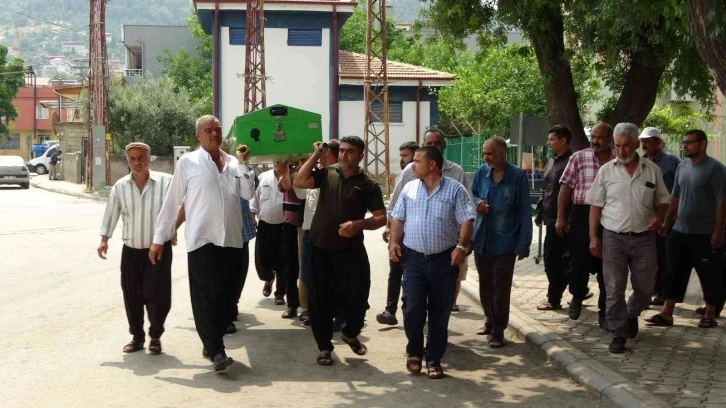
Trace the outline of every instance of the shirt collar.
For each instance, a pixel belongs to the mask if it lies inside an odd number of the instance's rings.
[[[646,166],[645,159],[644,161],[642,156],[640,156],[636,151],[636,157],[638,158],[639,162],[639,167],[643,168]],[[622,164],[617,160],[616,160],[613,162],[615,166],[621,166],[624,164]]]
[[[159,174],[156,172],[149,170],[149,180],[155,181],[159,181]],[[134,182],[133,175],[132,173],[127,174],[129,175],[124,176],[124,181],[129,182]]]

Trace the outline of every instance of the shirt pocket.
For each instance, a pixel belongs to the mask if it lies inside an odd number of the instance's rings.
[[[269,185],[261,185],[259,186],[260,190],[260,198],[261,200],[266,201],[270,199],[272,194],[272,187]]]
[[[453,202],[445,200],[437,200],[430,203],[430,209],[429,214],[437,218],[442,219],[447,219],[453,217]]]
[[[655,187],[641,186],[639,188],[640,193],[639,202],[644,206],[650,208],[654,207],[654,199]]]

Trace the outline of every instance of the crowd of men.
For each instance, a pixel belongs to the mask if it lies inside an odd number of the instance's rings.
[[[273,295],[275,304],[286,307],[281,318],[298,318],[311,328],[319,351],[315,361],[321,365],[332,365],[333,331],[341,331],[340,340],[359,356],[369,351],[359,338],[364,325],[372,276],[362,231],[384,228],[383,239],[388,245],[390,262],[386,306],[375,318],[380,324],[396,325],[399,295],[402,300],[403,324],[408,341],[406,367],[411,374],[421,372],[425,360],[429,379],[444,378],[441,362],[446,350],[450,313],[458,311],[457,298],[472,252],[478,275],[481,304],[486,319],[476,334],[487,335],[490,348],[504,347],[515,263],[529,256],[533,230],[529,188],[525,171],[507,161],[507,142],[495,136],[482,145],[483,163],[469,185],[460,166],[445,159],[446,138],[435,127],[425,132],[423,147],[409,141],[400,146],[400,170],[388,208],[384,204],[381,187],[360,168],[367,147],[362,139],[352,136],[313,145],[313,155],[296,163],[277,161],[272,169],[257,175],[246,163],[251,149],[242,145],[233,157],[224,151],[220,121],[211,115],[197,120],[196,135],[201,148],[180,157],[173,175],[149,171],[150,147],[142,143],[130,143],[125,150],[131,173],[113,185],[103,220],[98,255],[104,259],[118,219],[123,218],[121,273],[122,290],[132,339],[122,350],[131,353],[145,348],[144,305],[150,318],[149,351],[154,355],[163,352],[160,339],[171,304],[171,264],[177,229],[184,223],[193,316],[205,355],[219,372],[234,362],[225,352],[223,335],[236,332],[235,321],[249,266],[249,242],[255,238],[255,265],[265,298]],[[548,145],[552,155],[545,168],[542,197],[536,209],[535,224],[546,228],[544,256],[549,289],[540,310],[561,310],[564,290],[568,287],[572,296],[568,311],[570,319],[579,320],[583,301],[592,295],[587,288],[590,274],[596,274],[599,287],[599,324],[614,335],[609,351],[622,353],[627,339],[638,335],[638,316],[652,304],[664,306],[662,312],[646,319],[651,325],[672,325],[674,304],[683,301],[691,270],[695,266],[703,287],[706,304],[699,327],[713,328],[724,305],[722,287],[726,174],[724,166],[706,155],[707,136],[699,130],[688,132],[683,142],[684,162],[664,151],[659,130],[647,127],[641,134],[635,124],[621,123],[614,128],[602,122],[592,129],[590,148],[574,153],[570,150],[571,131],[561,124],[549,130]],[[633,291],[626,304],[625,291],[629,271]],[[636,152],[642,140],[645,158]],[[424,327],[428,320],[428,334],[424,342]]]

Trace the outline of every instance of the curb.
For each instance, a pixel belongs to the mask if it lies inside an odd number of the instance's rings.
[[[30,183],[33,187],[51,192],[56,193],[62,194],[79,198],[83,198],[103,202],[107,202],[107,197],[97,197],[89,194],[83,193],[78,193],[61,189],[45,186],[39,183],[34,183],[31,177]]]
[[[528,343],[534,346],[547,357],[548,361],[555,363],[565,370],[573,379],[597,393],[617,406],[625,408],[637,407],[660,408],[672,407],[667,403],[621,375],[581,352],[554,332],[514,306],[510,304],[509,330],[522,338]],[[478,289],[473,283],[462,281],[462,292],[476,303],[480,304]]]

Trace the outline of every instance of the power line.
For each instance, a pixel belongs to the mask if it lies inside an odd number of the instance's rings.
[[[0,8],[0,9],[4,10],[21,15],[34,20],[39,21],[43,23],[55,26],[63,29],[77,32],[82,34],[86,34],[87,35],[89,33],[82,31],[78,30],[72,27],[59,24],[40,19],[14,10],[4,7]]]

